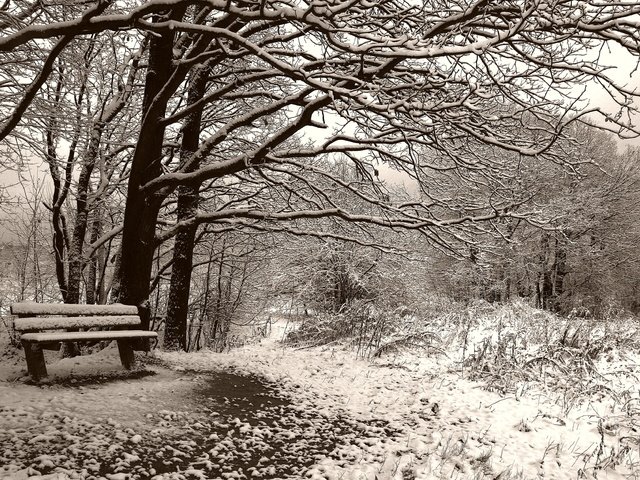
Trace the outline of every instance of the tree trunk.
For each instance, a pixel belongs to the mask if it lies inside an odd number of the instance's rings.
[[[94,256],[88,260],[89,262],[86,283],[86,290],[85,295],[87,304],[96,304],[98,297],[97,292],[98,262],[100,251],[98,250]],[[99,213],[97,209],[94,213],[95,219],[94,217],[91,223],[90,243],[94,243],[98,239],[101,229]]]
[[[548,233],[543,233],[541,240],[540,260],[541,266],[539,284],[539,306],[544,309],[551,310],[553,301],[553,280],[552,276],[553,266],[548,264],[551,256],[550,239]]]
[[[83,253],[86,233],[88,224],[89,208],[88,203],[89,183],[95,160],[90,158],[85,160],[78,181],[76,207],[76,216],[69,253],[69,270],[66,303],[78,304],[80,300],[80,290],[82,275],[82,271],[84,266]]]
[[[137,144],[133,157],[128,187],[124,219],[120,264],[118,276],[117,290],[113,293],[120,302],[148,309],[149,284],[152,268],[155,243],[155,230],[158,213],[163,199],[158,195],[147,196],[141,190],[141,186],[161,175],[164,134],[165,128],[160,122],[164,116],[169,95],[158,95],[169,79],[173,69],[172,63],[174,35],[171,31],[160,34],[153,34],[150,47],[143,105],[143,120]],[[144,315],[142,329],[149,329],[148,315]],[[174,17],[183,15],[173,12],[167,16]],[[161,22],[167,17],[155,18]]]
[[[562,305],[560,303],[560,298],[564,292],[564,279],[567,273],[566,269],[567,257],[567,246],[565,238],[556,239],[556,244],[554,265],[553,298],[553,307],[554,311],[558,312],[562,309]]]
[[[188,346],[187,329],[187,323],[193,256],[197,226],[193,226],[179,232],[175,239],[170,288],[168,302],[164,341],[164,348],[168,350],[187,350]],[[198,108],[185,120],[181,149],[181,164],[187,162],[198,147],[201,128],[202,108]],[[197,214],[199,199],[199,184],[178,187],[177,222],[193,217]],[[203,97],[206,89],[208,68],[206,66],[195,71],[189,90],[187,104],[192,105]],[[189,171],[195,170],[200,166],[198,161],[190,166]]]
[[[57,281],[63,301],[67,302],[67,286],[66,265],[68,241],[66,223],[62,208],[66,199],[71,181],[72,168],[73,164],[70,158],[64,170],[64,178],[62,178],[58,167],[58,160],[56,151],[55,132],[57,127],[55,118],[52,116],[47,123],[46,140],[47,152],[46,161],[49,167],[54,189],[51,208],[53,233],[53,246]],[[56,85],[55,102],[59,103],[62,89],[62,80],[59,80]],[[61,78],[64,72],[60,71]]]
[[[222,239],[222,247],[220,251],[216,283],[216,302],[213,311],[213,319],[211,331],[211,339],[216,351],[222,351],[225,339],[223,337],[224,328],[223,305],[224,288],[223,283],[223,277],[226,252],[226,242],[224,236]]]
[[[98,249],[97,256],[97,261],[98,273],[96,290],[97,300],[98,304],[107,304],[108,284],[106,277],[106,273],[111,241],[108,245],[105,249],[104,245]]]

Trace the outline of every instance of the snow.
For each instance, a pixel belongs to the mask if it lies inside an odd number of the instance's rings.
[[[603,389],[577,399],[555,384],[522,380],[508,393],[482,381],[472,381],[457,363],[462,352],[448,351],[448,356],[407,352],[370,361],[354,358],[353,352],[338,346],[293,349],[277,342],[286,326],[281,320],[274,325],[272,338],[225,353],[201,352],[189,354],[158,352],[147,358],[149,375],[141,376],[121,371],[115,347],[79,359],[50,360],[51,383],[38,386],[16,381],[23,374],[4,358],[0,375],[0,478],[153,478],[160,479],[231,478],[306,478],[355,480],[520,478],[524,479],[629,478],[638,469],[638,435],[635,431],[640,408],[640,400],[635,378],[640,371],[640,356],[632,350],[612,350],[596,361]],[[471,353],[488,338],[498,341],[494,330],[480,327],[467,332],[465,347]],[[287,475],[280,476],[278,454],[311,462]],[[275,393],[263,393],[253,379],[258,376],[274,383]],[[269,451],[272,442],[281,442],[286,451]],[[252,394],[264,404],[264,409],[246,399]],[[512,325],[500,332],[501,337],[520,329]],[[210,378],[222,378],[226,382],[209,384]],[[221,371],[227,376],[209,376]],[[153,467],[146,461],[154,457]]]
[[[73,304],[51,303],[53,304],[30,302],[23,302],[21,303],[16,303],[11,306],[11,311],[13,315],[138,315],[138,310],[136,306],[119,304],[101,305],[85,305]]]
[[[73,332],[56,332],[34,333],[27,333],[22,335],[21,339],[27,341],[45,343],[47,342],[97,340],[135,338],[155,338],[158,333],[142,330],[115,330],[111,331],[95,331]]]
[[[73,317],[55,317],[15,318],[14,325],[15,330],[20,331],[58,329],[85,328],[98,327],[133,326],[141,324],[140,317],[131,315],[129,316],[95,316]]]

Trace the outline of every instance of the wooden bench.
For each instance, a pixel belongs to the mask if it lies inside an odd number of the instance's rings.
[[[117,340],[121,364],[128,370],[134,366],[134,342],[140,339],[150,339],[158,337],[156,333],[140,329],[141,321],[137,307],[123,304],[102,305],[51,304],[29,302],[13,304],[10,312],[17,317],[14,321],[14,329],[21,333],[21,342],[24,349],[29,374],[35,381],[47,375],[43,349],[59,349],[61,342]],[[80,331],[80,329],[100,328],[111,328],[108,330]]]

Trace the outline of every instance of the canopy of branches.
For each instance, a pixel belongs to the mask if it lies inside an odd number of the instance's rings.
[[[55,190],[47,205],[53,215],[59,281],[64,294],[77,301],[80,273],[105,244],[122,232],[120,299],[137,304],[147,297],[154,248],[178,234],[206,223],[205,233],[243,229],[250,232],[279,232],[339,239],[385,248],[398,244],[375,235],[380,228],[417,233],[444,252],[473,257],[480,234],[508,238],[511,224],[503,219],[553,227],[554,212],[539,207],[537,190],[529,173],[546,165],[560,165],[571,174],[581,169],[579,124],[595,123],[622,135],[633,136],[636,89],[607,63],[613,50],[634,67],[640,51],[640,5],[633,2],[604,1],[378,0],[147,0],[26,2],[7,0],[0,15],[0,107],[3,168],[16,168],[27,158],[40,157],[49,167]],[[603,86],[616,106],[614,114],[588,102],[590,94]],[[384,180],[393,174],[410,187],[408,193],[395,192]],[[177,201],[182,194],[200,199],[197,205]],[[69,210],[70,193],[76,204]]]

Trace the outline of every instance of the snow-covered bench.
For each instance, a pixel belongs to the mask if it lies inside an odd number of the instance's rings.
[[[123,304],[100,305],[52,304],[27,302],[29,303],[16,303],[11,306],[11,313],[17,317],[14,322],[15,331],[21,332],[21,342],[24,349],[29,374],[35,381],[47,375],[45,361],[42,349],[58,349],[61,342],[74,341],[100,341],[117,340],[121,363],[128,370],[134,365],[135,358],[133,353],[134,341],[141,339],[151,339],[158,335],[154,332],[140,330],[141,320],[137,307]],[[109,330],[79,331],[90,328],[109,328]]]

